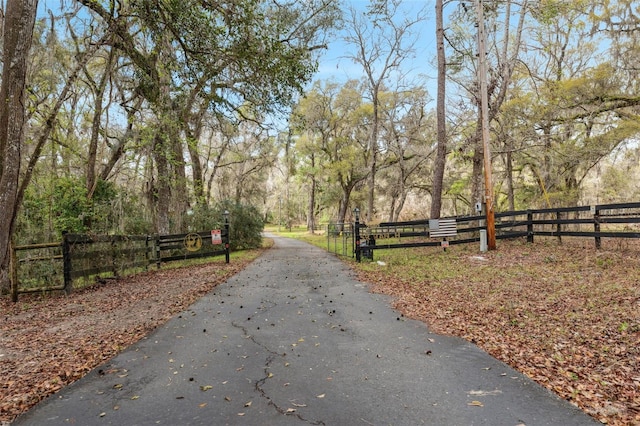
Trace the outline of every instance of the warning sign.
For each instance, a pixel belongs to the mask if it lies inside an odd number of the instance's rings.
[[[217,230],[211,230],[211,238],[212,244],[217,245],[222,244],[221,230],[219,229],[215,229]]]

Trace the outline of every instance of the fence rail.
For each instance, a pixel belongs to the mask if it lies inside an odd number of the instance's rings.
[[[11,273],[11,293],[13,301],[17,301],[19,294],[50,291],[60,291],[71,292],[74,280],[80,279],[102,278],[103,273],[113,277],[118,277],[129,273],[147,269],[151,264],[159,268],[164,263],[175,261],[225,255],[225,261],[229,264],[229,229],[227,223],[224,228],[219,230],[180,234],[144,236],[99,236],[65,233],[61,242],[29,245],[14,246],[12,250]]]
[[[533,242],[535,237],[554,237],[561,241],[562,237],[571,237],[594,238],[595,248],[601,248],[602,238],[640,238],[640,202],[612,204],[503,212],[495,214],[496,239],[526,238],[528,242]],[[485,230],[484,215],[444,218],[439,221],[447,224],[446,232],[434,229],[434,221],[427,219],[397,222],[387,222],[371,227],[357,222],[351,225],[352,232],[344,234],[341,246],[342,253],[330,249],[328,244],[329,251],[359,259],[362,254],[371,258],[374,250],[432,246],[444,246],[481,242],[480,231]],[[451,221],[455,221],[455,233],[450,227]],[[343,240],[349,237],[353,240],[349,243]],[[329,225],[327,235],[331,234]]]

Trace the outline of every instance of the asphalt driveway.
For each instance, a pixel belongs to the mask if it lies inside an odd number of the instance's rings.
[[[355,280],[347,267],[331,255],[303,242],[275,237],[276,245],[251,265],[146,338],[17,419],[13,425],[457,425],[587,425],[600,423],[466,341],[431,333],[423,323],[405,319],[391,308],[387,297],[368,293],[366,285]]]

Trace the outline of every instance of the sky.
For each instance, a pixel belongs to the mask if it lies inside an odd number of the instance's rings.
[[[435,0],[403,0],[399,10],[410,19],[414,19],[422,8],[426,19],[414,27],[415,49],[414,57],[402,65],[403,71],[416,75],[421,74],[427,78],[427,85],[432,97],[435,97],[436,72],[435,65],[436,46],[435,39]],[[356,48],[345,43],[339,33],[336,38],[329,42],[328,49],[320,58],[319,69],[313,80],[321,80],[334,79],[340,82],[350,79],[360,79],[364,74],[361,66],[353,62],[348,56],[353,56]],[[348,8],[352,7],[359,11],[366,11],[369,0],[343,0],[345,13],[348,13]]]

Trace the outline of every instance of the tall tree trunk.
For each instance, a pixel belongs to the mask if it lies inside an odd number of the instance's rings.
[[[86,176],[87,198],[92,199],[95,189],[96,179],[97,150],[98,146],[101,120],[104,107],[104,95],[109,77],[112,70],[112,66],[114,55],[114,50],[110,49],[104,72],[98,84],[94,86],[95,96],[95,108],[93,116],[93,120],[87,160]],[[88,70],[84,70],[88,78],[90,78]]]
[[[309,192],[308,211],[307,216],[307,231],[312,234],[314,233],[315,229],[315,206],[316,184],[316,178],[314,174],[309,175],[311,182],[310,181]],[[315,169],[315,154],[311,153],[310,159],[312,169]]]
[[[474,154],[472,159],[471,196],[471,204],[479,202],[483,204],[485,200],[484,193],[483,164],[484,160],[484,153],[481,134],[481,118],[479,114],[477,121],[477,129],[473,137]]]
[[[437,55],[437,103],[436,107],[437,127],[437,146],[432,187],[431,218],[435,219],[440,218],[441,212],[444,171],[445,169],[447,144],[446,137],[445,106],[446,68],[446,60],[444,48],[443,5],[443,0],[436,0],[436,33]]]
[[[513,171],[513,152],[511,146],[507,146],[506,161],[506,168],[507,190],[507,194],[509,206],[509,211],[515,211],[515,196],[514,192]]]
[[[198,143],[202,134],[203,122],[207,109],[207,102],[203,103],[196,113],[192,113],[198,96],[202,91],[206,80],[203,76],[195,87],[191,90],[190,95],[180,115],[181,123],[185,135],[187,147],[191,161],[192,178],[193,184],[194,197],[197,204],[206,204],[204,193],[204,173],[201,161],[198,147]]]
[[[204,189],[204,174],[198,148],[198,142],[201,135],[201,131],[202,127],[201,123],[202,119],[199,118],[194,130],[190,130],[188,123],[183,123],[185,130],[185,135],[187,139],[187,147],[189,152],[189,156],[191,160],[190,164],[192,171],[193,186],[195,201],[198,204],[205,204]]]
[[[157,170],[157,188],[151,187],[152,192],[151,196],[153,201],[153,206],[155,210],[155,229],[158,234],[165,235],[170,233],[169,209],[171,198],[170,173],[168,157],[168,151],[165,131],[163,126],[161,125],[156,133],[154,143],[153,154]]]
[[[25,112],[25,92],[27,69],[27,61],[32,40],[38,0],[7,0],[3,32],[3,59],[2,80],[0,88],[0,205],[3,209],[3,217],[0,221],[0,294],[10,289],[10,276],[9,265],[11,254],[11,241],[15,226],[15,221],[19,207],[18,198],[18,183],[20,174],[21,152],[24,139]]]
[[[408,194],[406,190],[401,193],[399,198],[397,201],[397,205],[396,207],[395,214],[392,221],[397,222],[402,211]]]
[[[134,139],[133,127],[135,120],[135,114],[140,108],[144,99],[141,97],[137,97],[134,106],[127,111],[127,128],[124,135],[118,140],[116,145],[111,150],[111,155],[108,162],[102,166],[100,174],[100,179],[106,181],[119,160],[125,152],[127,143]],[[92,190],[93,192],[95,189],[95,184]]]
[[[172,200],[173,204],[173,209],[174,229],[171,231],[180,232],[184,231],[184,219],[189,206],[187,184],[186,163],[184,158],[182,141],[177,128],[178,117],[171,113],[172,121],[170,125],[171,131],[170,135],[171,139],[171,152],[173,177],[172,182],[173,196]]]
[[[371,160],[368,179],[368,204],[366,214],[366,219],[369,223],[374,215],[375,202],[375,185],[377,170],[378,146],[379,109],[378,102],[378,88],[376,87],[373,92],[373,119],[370,143],[369,149],[370,149]]]

